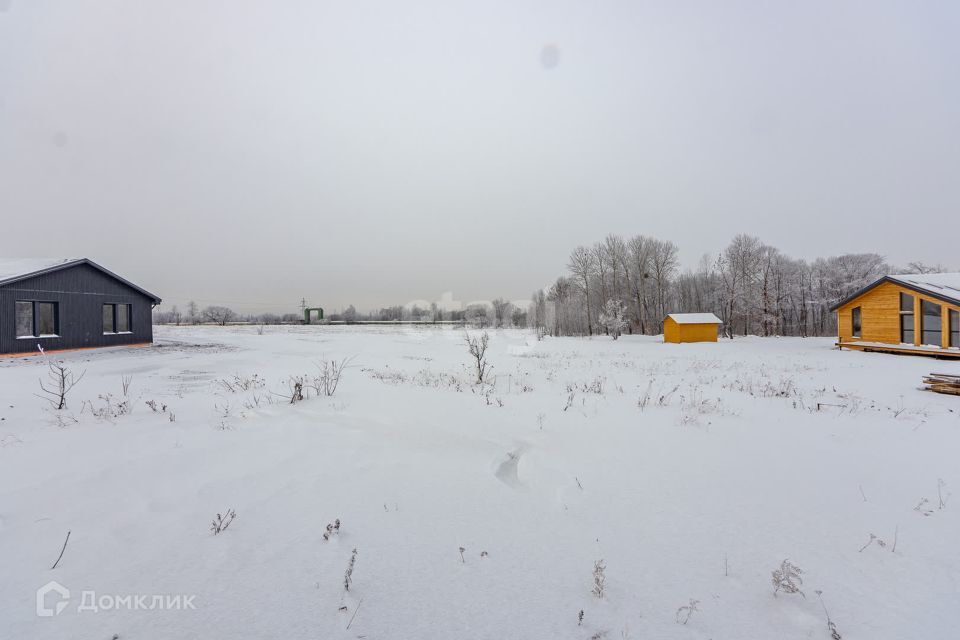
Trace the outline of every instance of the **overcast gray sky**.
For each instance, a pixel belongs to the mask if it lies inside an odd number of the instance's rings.
[[[917,259],[959,267],[960,201],[960,2],[677,2],[543,1],[425,2],[0,0],[0,256],[84,256],[100,262],[174,303],[226,301],[243,310],[294,310],[301,296],[330,309],[353,303],[363,309],[438,297],[447,290],[460,300],[525,297],[563,272],[570,249],[612,233],[656,235],[678,243],[684,263],[692,267],[703,252],[717,252],[738,232],[748,232],[796,257],[876,250],[898,264]]]

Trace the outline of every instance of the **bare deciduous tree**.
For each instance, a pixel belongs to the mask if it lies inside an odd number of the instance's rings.
[[[542,340],[547,330],[547,298],[544,290],[537,290],[531,297],[531,303],[528,312],[528,317],[529,325],[534,329],[538,341]]]
[[[627,272],[631,290],[636,303],[637,322],[641,333],[646,333],[646,316],[645,311],[647,304],[647,281],[649,277],[650,257],[650,240],[641,234],[630,239],[628,246],[629,266]]]
[[[191,300],[187,306],[187,317],[188,321],[192,324],[196,324],[200,319],[199,310],[198,306],[196,302]]]
[[[655,289],[657,307],[656,314],[657,332],[662,331],[662,323],[667,313],[667,300],[669,284],[678,267],[677,246],[669,241],[654,240],[652,244],[651,257],[651,273]]]
[[[597,272],[597,268],[595,254],[590,250],[585,247],[580,246],[573,251],[569,259],[568,266],[571,273],[575,276],[578,285],[582,290],[584,298],[587,317],[587,331],[588,335],[592,335],[593,331],[591,318],[590,305],[590,282]]]
[[[497,298],[492,301],[492,304],[494,316],[494,326],[499,328],[511,325],[512,320],[513,304],[502,298]]]
[[[478,336],[471,336],[469,333],[465,334],[465,341],[475,369],[478,384],[482,384],[488,372],[492,367],[488,363],[485,355],[489,344],[489,334],[485,332]]]
[[[326,360],[317,365],[319,370],[318,374],[311,379],[310,386],[314,390],[317,395],[321,395],[329,397],[334,395],[339,384],[343,372],[353,358],[345,358],[339,361],[333,360]]]
[[[224,326],[232,320],[236,314],[232,309],[222,306],[208,306],[202,311],[202,321],[215,323],[220,326]]]
[[[74,386],[81,381],[86,372],[82,372],[78,377],[66,365],[62,360],[48,363],[47,383],[40,379],[40,388],[45,395],[37,395],[49,403],[57,411],[67,408],[67,395]]]
[[[474,327],[481,328],[487,327],[490,323],[490,309],[487,304],[479,303],[471,303],[464,311],[464,319],[467,324]]]

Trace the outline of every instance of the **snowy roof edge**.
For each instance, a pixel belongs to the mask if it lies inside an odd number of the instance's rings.
[[[18,278],[29,276],[48,269],[76,262],[80,258],[48,258],[14,259],[0,258],[0,283],[14,280]]]
[[[902,274],[886,275],[832,305],[829,309],[832,312],[860,297],[885,282],[889,282],[955,305],[960,305],[960,273],[944,273],[940,274]],[[933,279],[944,279],[943,276],[955,276],[951,280],[956,280],[957,287],[929,282]],[[939,278],[931,278],[931,276],[939,276]]]
[[[667,316],[672,319],[678,324],[722,324],[722,321],[714,313],[672,313]]]
[[[163,302],[161,298],[87,258],[71,258],[52,263],[46,262],[46,266],[41,266],[44,262],[37,263],[27,268],[28,271],[0,276],[0,287],[36,276],[83,264],[87,264],[96,269],[134,289],[152,300],[156,304]]]

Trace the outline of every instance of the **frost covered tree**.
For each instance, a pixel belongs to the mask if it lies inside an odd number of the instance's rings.
[[[652,240],[650,265],[656,296],[656,320],[658,331],[662,331],[662,323],[667,313],[668,289],[678,267],[677,246],[669,241]]]
[[[529,325],[534,329],[538,340],[542,340],[547,331],[548,322],[547,313],[547,298],[544,290],[538,290],[532,294],[527,316],[529,321]]]
[[[555,335],[592,335],[597,328],[608,329],[598,318],[608,300],[623,301],[628,328],[646,334],[662,331],[662,318],[670,312],[713,312],[722,319],[727,337],[737,334],[784,335],[832,335],[836,329],[836,318],[830,306],[885,274],[900,271],[936,271],[945,267],[912,262],[906,270],[889,266],[879,254],[847,254],[811,260],[793,259],[755,237],[739,233],[720,252],[703,255],[696,268],[681,271],[675,243],[639,234],[626,240],[612,233],[593,245],[574,248],[567,263],[568,276],[559,278],[547,291],[544,330]]]
[[[575,282],[581,293],[586,314],[587,331],[588,335],[592,335],[593,331],[590,308],[591,282],[595,277],[597,273],[596,257],[593,251],[581,246],[572,251],[568,264],[568,268],[573,276]]]
[[[474,327],[481,328],[489,326],[491,313],[489,308],[486,304],[476,303],[472,303],[466,307],[464,314],[464,318],[467,324]]]
[[[916,261],[908,263],[905,273],[922,274],[943,273],[949,270],[941,264],[929,265],[921,261]]]
[[[623,330],[628,324],[625,316],[626,311],[622,301],[615,299],[609,299],[604,306],[599,316],[599,323],[604,326],[615,341],[620,336]]]
[[[199,308],[196,302],[191,300],[187,306],[187,321],[191,324],[195,324],[199,321],[200,317],[199,312]]]
[[[236,314],[232,309],[222,306],[207,306],[202,313],[202,318],[204,322],[211,322],[220,326],[224,326],[235,318]]]
[[[626,243],[621,236],[614,234],[609,234],[604,241],[604,257],[608,262],[611,284],[611,297],[621,300],[626,296],[627,275],[626,268],[628,251]]]
[[[589,312],[582,301],[583,290],[578,288],[570,278],[560,277],[550,288],[547,294],[547,299],[552,305],[552,323],[554,335],[578,335],[591,334],[589,320],[585,323],[580,322],[584,311]]]
[[[630,239],[627,246],[627,262],[626,275],[631,295],[636,305],[635,312],[636,320],[640,333],[646,333],[647,327],[647,315],[646,310],[648,303],[648,291],[647,284],[650,274],[651,240],[639,234]]]
[[[759,268],[761,248],[761,244],[758,238],[744,234],[738,234],[724,250],[720,267],[724,277],[728,311],[725,323],[731,338],[734,331],[736,321],[739,320],[743,335],[749,335],[752,324],[749,310],[755,303],[755,285]]]
[[[491,303],[493,308],[494,326],[500,328],[508,326],[512,323],[512,319],[514,307],[510,302],[502,298],[496,298]]]

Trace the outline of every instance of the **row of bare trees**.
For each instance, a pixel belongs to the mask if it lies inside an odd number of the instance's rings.
[[[695,269],[681,270],[675,243],[640,235],[627,239],[613,233],[594,245],[577,247],[571,252],[566,273],[545,290],[534,293],[529,312],[530,322],[541,332],[557,335],[592,335],[610,330],[597,320],[610,301],[620,302],[627,311],[627,331],[652,335],[661,332],[663,319],[670,312],[712,312],[722,319],[725,335],[829,335],[836,331],[836,320],[828,307],[885,274],[896,271],[917,272],[943,270],[913,262],[907,269],[893,269],[879,253],[847,254],[809,261],[792,258],[757,238],[746,234],[737,235],[718,255],[704,255]]]
[[[574,296],[580,299],[585,312],[587,334],[596,332],[599,310],[611,299],[621,301],[632,310],[637,329],[642,333],[657,327],[666,310],[671,281],[679,265],[677,246],[673,243],[643,236],[636,236],[625,241],[621,236],[611,234],[591,247],[577,247],[571,254],[568,266],[572,282],[555,284],[553,288],[566,289],[551,292],[556,300],[557,294],[566,301]]]
[[[520,303],[515,304],[502,298],[498,298],[488,302],[474,302],[461,309],[447,310],[434,303],[422,306],[417,304],[391,306],[367,312],[360,312],[352,305],[341,311],[334,311],[325,318],[334,323],[390,322],[395,321],[429,323],[461,323],[479,328],[526,327],[527,305]],[[200,309],[191,302],[187,313],[182,313],[176,305],[167,310],[156,308],[153,314],[154,324],[214,324],[222,326],[229,324],[298,324],[302,322],[303,315],[294,313],[278,314],[274,313],[240,314],[225,306],[210,306]]]
[[[200,309],[196,302],[190,301],[184,314],[175,304],[170,310],[155,309],[153,315],[153,323],[158,324],[213,324],[224,326],[229,323],[241,319],[233,310],[225,306],[210,306]]]

